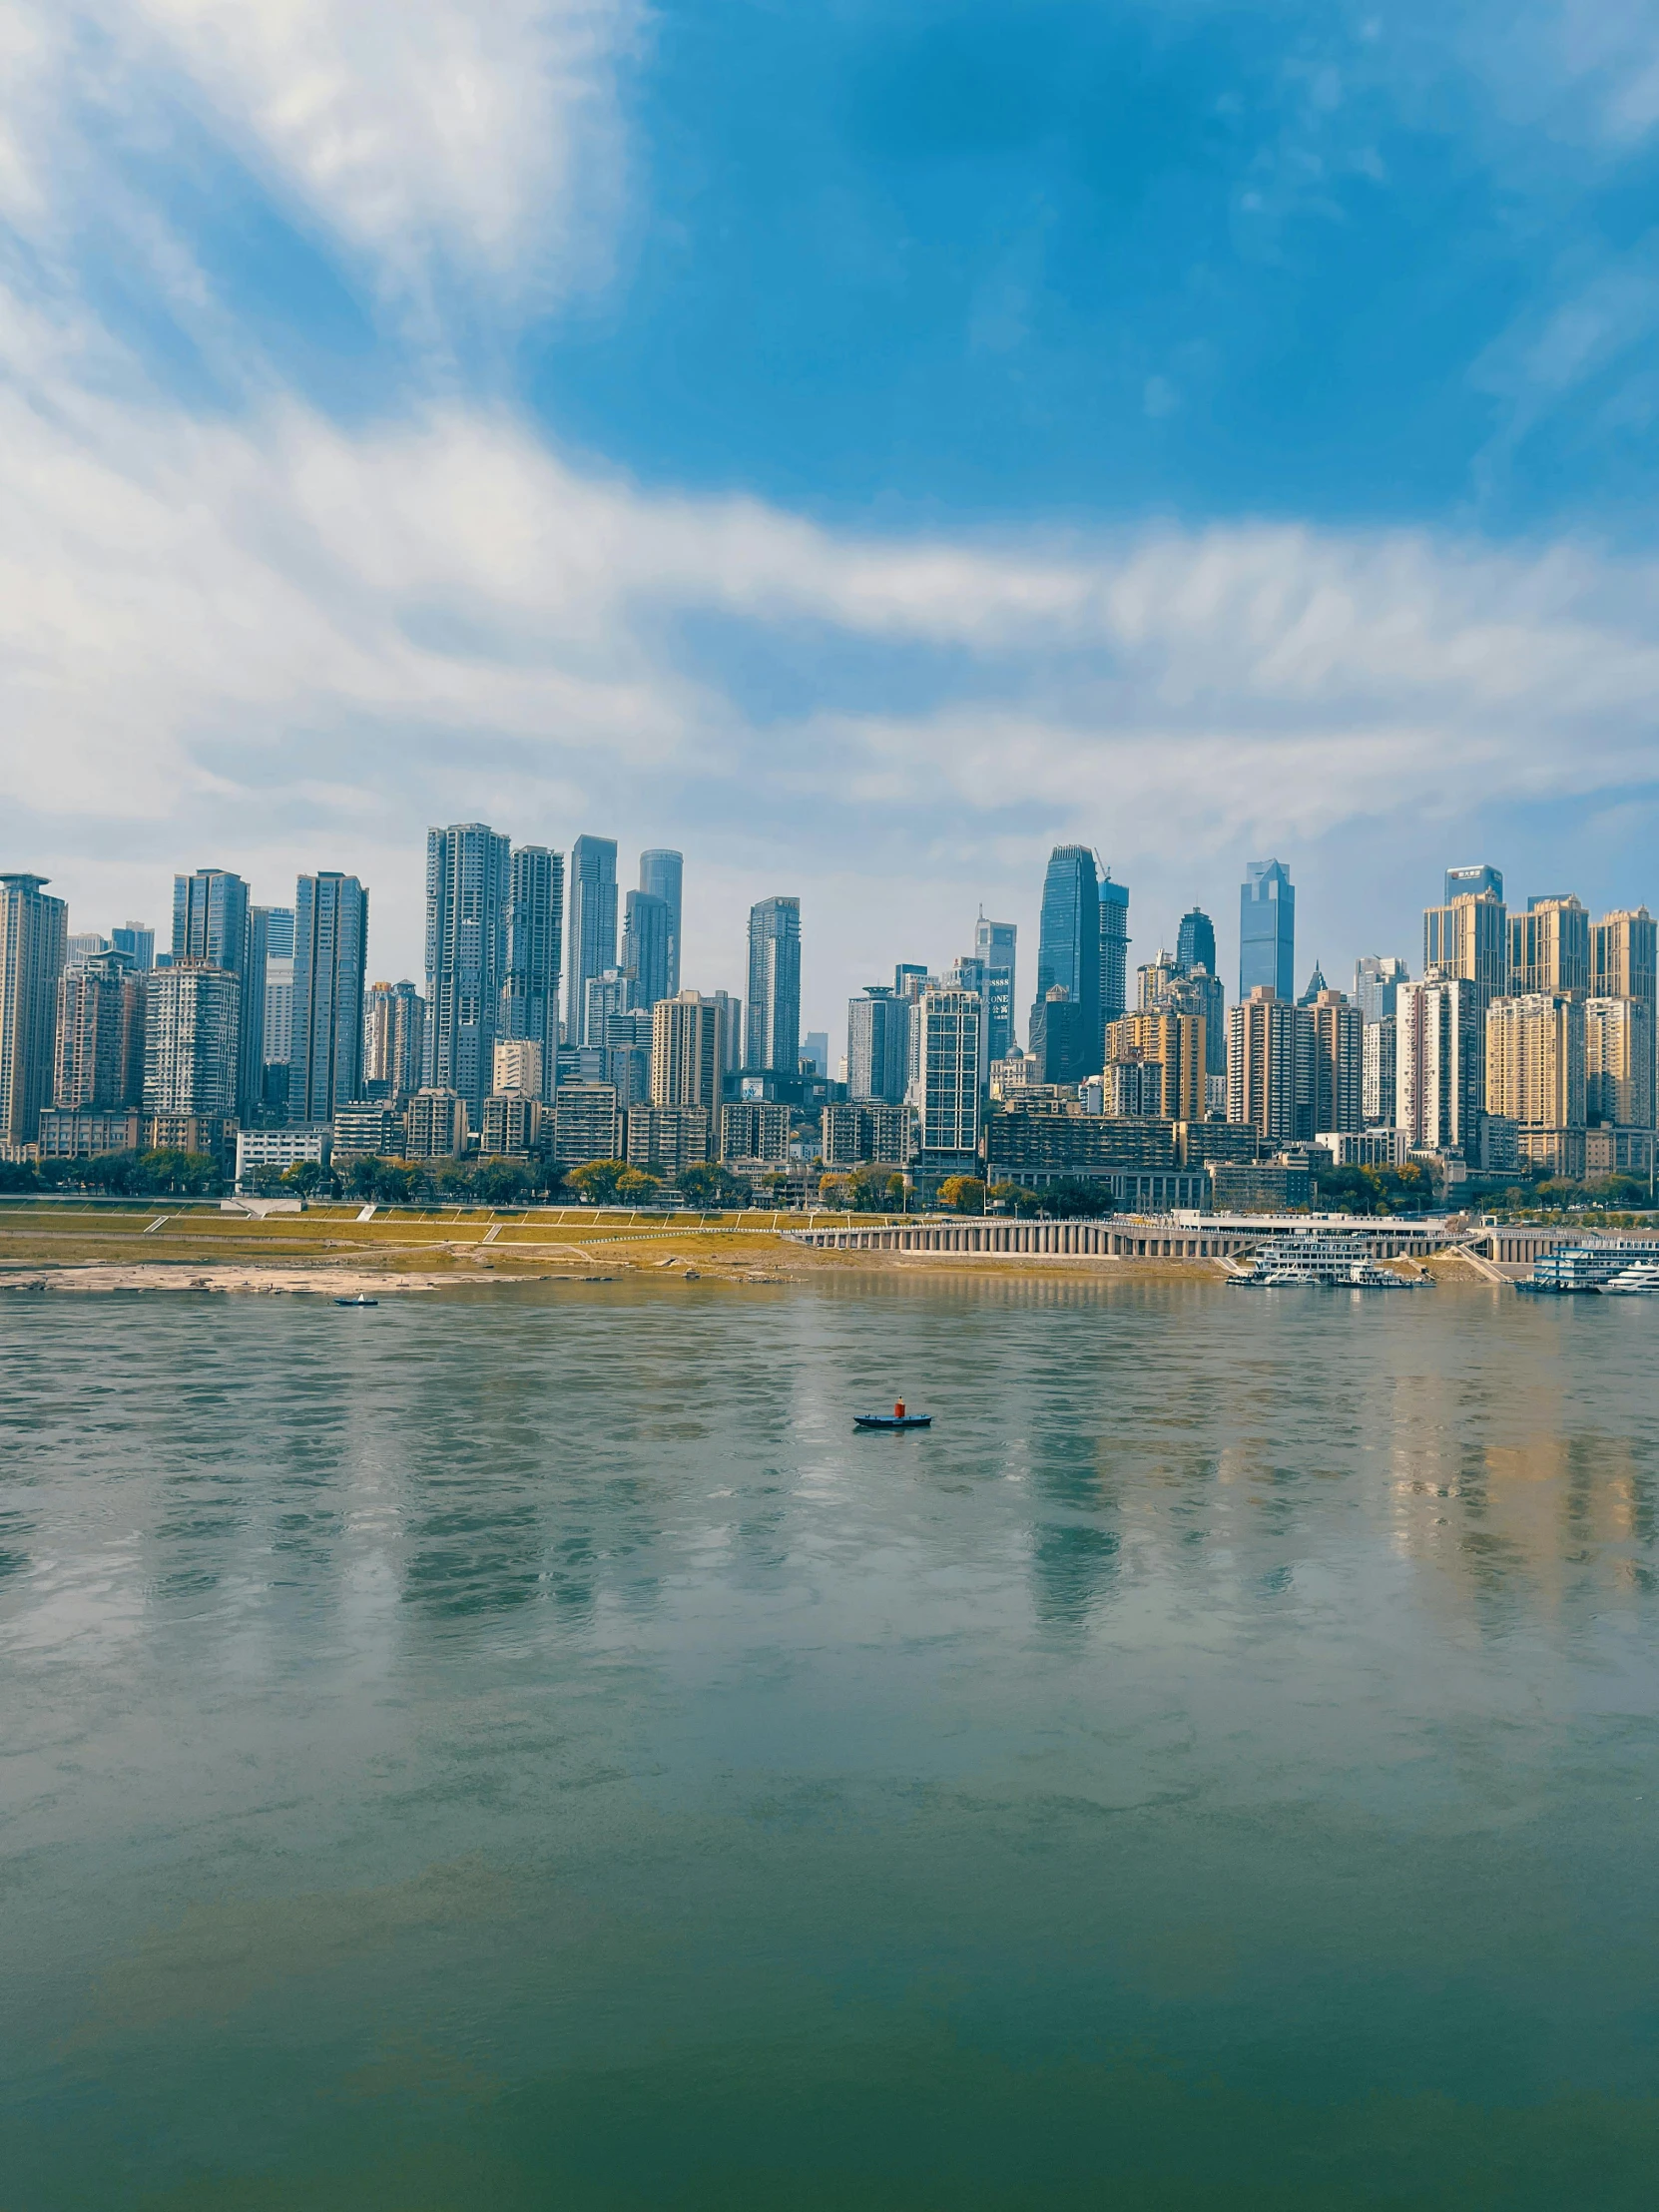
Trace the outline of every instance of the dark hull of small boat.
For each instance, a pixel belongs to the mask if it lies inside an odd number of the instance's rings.
[[[348,1308],[372,1308],[377,1306],[377,1300],[360,1297],[336,1298],[334,1302],[336,1306]]]
[[[896,1416],[888,1414],[865,1414],[854,1416],[855,1425],[861,1428],[888,1430],[897,1430],[930,1427],[932,1415],[912,1415]]]

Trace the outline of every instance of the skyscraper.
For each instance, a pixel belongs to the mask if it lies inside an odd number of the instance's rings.
[[[1358,1132],[1364,1125],[1363,1098],[1363,1021],[1359,1007],[1351,1005],[1340,991],[1323,989],[1306,1012],[1310,1033],[1312,1087],[1310,1127],[1303,1135]]]
[[[489,1087],[506,965],[507,911],[511,894],[510,839],[479,823],[429,830],[426,891],[425,965],[427,985],[426,1086],[458,1093],[476,1126]]]
[[[724,1009],[713,1000],[687,988],[672,998],[659,999],[652,1013],[651,1074],[651,1103],[660,1108],[703,1107],[712,1111],[711,1128],[717,1127],[725,1070]]]
[[[369,897],[357,878],[333,870],[298,876],[295,907],[293,1014],[286,1115],[290,1124],[331,1123],[336,1106],[360,1098],[362,1077],[362,1032]]]
[[[630,976],[633,1007],[648,1012],[660,999],[669,996],[670,949],[672,921],[670,906],[661,895],[632,889],[626,895],[622,967]]]
[[[1589,1122],[1650,1130],[1654,1127],[1654,1008],[1651,999],[1621,996],[1591,997],[1585,1003],[1586,1035],[1586,1111]]]
[[[1481,987],[1469,978],[1435,975],[1396,987],[1394,1025],[1395,1096],[1393,1121],[1409,1148],[1437,1152],[1460,1151],[1468,1161],[1477,1157],[1484,1090]]]
[[[1295,996],[1295,891],[1288,868],[1277,859],[1249,862],[1241,893],[1239,996],[1242,1002],[1261,985],[1270,988],[1278,999],[1289,1004]]]
[[[562,960],[564,908],[564,856],[556,850],[537,845],[514,847],[510,857],[506,931],[506,973],[503,981],[498,1036],[512,1041],[529,1041],[539,1046],[543,1100],[552,1097],[559,1039],[559,1000]]]
[[[1484,1020],[1484,1008],[1509,989],[1509,921],[1500,895],[1487,887],[1478,891],[1458,892],[1444,906],[1424,909],[1424,969],[1474,985]]]
[[[885,986],[868,986],[862,996],[849,1001],[847,1028],[847,1099],[902,1104],[906,1091],[909,1005]]]
[[[1129,888],[1112,880],[1108,872],[1098,883],[1099,917],[1099,993],[1102,1024],[1119,1018],[1126,1011]]]
[[[776,895],[754,905],[750,915],[745,1067],[796,1076],[799,1070],[800,1018],[800,898]]]
[[[40,1111],[50,1103],[54,1067],[59,979],[66,963],[67,902],[44,893],[44,876],[19,871],[0,874],[0,1144],[23,1145],[37,1141]]]
[[[144,985],[130,958],[114,949],[66,967],[59,981],[53,1101],[59,1108],[95,1111],[137,1106],[143,1101]]]
[[[977,993],[932,987],[922,992],[916,1014],[920,1032],[916,1076],[910,1099],[918,1114],[921,1150],[935,1156],[934,1164],[972,1166],[980,1132],[981,1003]]]
[[[146,978],[144,1111],[153,1116],[230,1117],[236,1109],[242,975],[188,954],[166,968],[153,969]]]
[[[1101,935],[1100,890],[1093,851],[1079,844],[1054,847],[1046,870],[1040,912],[1035,1004],[1041,1006],[1056,985],[1064,988],[1068,1001],[1082,1010],[1075,1018],[1085,1030],[1102,1034],[1100,972]],[[1098,1058],[1087,1072],[1096,1072],[1103,1061]]]
[[[1502,905],[1504,898],[1504,881],[1502,871],[1486,863],[1446,869],[1444,880],[1444,904],[1449,905],[1460,895],[1489,895]]]
[[[253,908],[256,926],[263,926],[265,953],[265,973],[262,1051],[265,1068],[286,1068],[291,1053],[294,921],[291,908]],[[270,1094],[270,1081],[264,1087]]]
[[[397,982],[377,981],[369,986],[365,1001],[363,1053],[363,1089],[366,1096],[385,1098],[401,1106],[422,1086],[424,1061],[425,1003],[409,978]]]
[[[1488,1111],[1516,1122],[1519,1156],[1555,1174],[1583,1174],[1586,1109],[1586,1021],[1584,1000],[1565,991],[1517,992],[1493,1002],[1486,1023],[1486,1099]]]
[[[1003,1058],[1014,1049],[1015,1038],[1017,926],[1013,923],[988,920],[981,910],[975,925],[974,953],[986,972],[985,997],[986,1048],[989,1060]]]
[[[144,972],[153,967],[155,958],[155,930],[133,920],[111,931],[112,948],[126,954],[132,961],[136,971]]]
[[[1395,1010],[1395,996],[1399,983],[1408,979],[1408,969],[1403,961],[1393,956],[1366,955],[1356,962],[1354,998],[1364,1022],[1370,1024],[1391,1017]]]
[[[1647,1034],[1654,1042],[1656,1061],[1650,1091],[1659,1100],[1659,927],[1646,907],[1609,913],[1591,926],[1591,995],[1595,998],[1621,997],[1641,1002],[1648,1010]]]
[[[1219,975],[1214,924],[1203,910],[1195,906],[1182,916],[1178,930],[1175,961],[1183,972],[1190,972],[1195,968],[1203,968],[1213,975]]]
[[[1271,985],[1258,985],[1229,1012],[1229,1121],[1253,1125],[1262,1141],[1275,1148],[1295,1142],[1299,1134],[1299,1008],[1276,995]]]
[[[1543,993],[1588,996],[1591,970],[1591,934],[1589,913],[1573,894],[1548,894],[1529,899],[1526,913],[1510,916],[1508,994],[1519,997]]]
[[[1204,1121],[1206,1114],[1207,1029],[1203,1015],[1184,1011],[1138,1011],[1121,1017],[1108,1026],[1107,1039],[1107,1065],[1156,1065],[1160,1070],[1155,1101],[1150,1110],[1163,1118],[1185,1122]]]
[[[618,966],[617,844],[614,839],[584,835],[576,838],[571,854],[569,897],[569,943],[566,1018],[568,1043],[574,1046],[602,1043],[602,1038],[590,1039],[585,1028],[588,980]]]
[[[678,850],[655,848],[642,852],[640,866],[640,890],[646,894],[662,899],[668,910],[667,972],[662,995],[677,995],[681,987],[682,899],[683,856]]]
[[[172,956],[175,963],[188,959],[218,967],[238,975],[240,986],[237,1016],[235,1098],[230,1108],[201,1110],[235,1112],[248,1119],[262,1102],[264,1090],[264,945],[254,942],[248,885],[235,871],[202,867],[175,877]]]

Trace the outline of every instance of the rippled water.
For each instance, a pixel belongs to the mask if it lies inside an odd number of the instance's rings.
[[[802,1290],[624,1284],[399,1300],[362,1314],[297,1300],[14,1298],[0,1303],[0,1730],[6,1857],[0,1893],[0,2208],[208,2208],[951,2207],[1649,2206],[1659,2145],[1659,1427],[1650,1301],[1524,1302],[1482,1291],[1376,1297],[865,1276]],[[930,1435],[854,1436],[848,1415],[897,1391],[940,1416]]]

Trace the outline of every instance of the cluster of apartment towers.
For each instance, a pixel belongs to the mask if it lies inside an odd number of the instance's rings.
[[[1181,919],[1175,948],[1138,968],[1136,1005],[1128,1006],[1129,894],[1082,844],[1055,847],[1044,878],[1035,989],[1024,1050],[1016,1042],[1016,927],[979,917],[972,950],[941,976],[909,962],[849,1003],[845,1067],[830,1081],[827,1037],[801,1038],[799,898],[778,895],[751,909],[746,997],[681,988],[683,855],[661,848],[641,854],[639,887],[619,895],[615,839],[579,836],[568,856],[470,823],[428,832],[425,982],[367,982],[368,891],[354,875],[300,874],[292,907],[258,906],[238,873],[208,866],[176,877],[171,949],[142,924],[71,936],[66,907],[35,874],[0,875],[0,1144],[9,1156],[68,1157],[157,1146],[238,1156],[238,1172],[311,1158],[551,1155],[561,1166],[617,1157],[671,1176],[705,1161],[777,1169],[790,1161],[792,1125],[816,1112],[825,1167],[888,1164],[931,1182],[966,1171],[1029,1185],[1105,1176],[1123,1204],[1195,1203],[1277,1168],[1291,1197],[1314,1147],[1344,1165],[1433,1160],[1442,1173],[1651,1169],[1655,1096],[1655,923],[1645,908],[1593,920],[1574,896],[1539,896],[1511,917],[1496,868],[1450,869],[1442,903],[1425,911],[1422,979],[1388,956],[1361,960],[1352,999],[1314,976],[1295,998],[1295,889],[1281,861],[1251,862],[1241,889],[1239,1002],[1227,1009],[1211,919],[1196,906]]]

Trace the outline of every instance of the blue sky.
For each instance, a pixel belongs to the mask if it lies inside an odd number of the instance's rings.
[[[944,962],[968,944],[977,906],[1021,921],[1027,981],[1048,844],[1082,836],[1131,884],[1137,959],[1197,900],[1213,910],[1230,960],[1242,860],[1276,851],[1299,882],[1300,960],[1339,976],[1363,949],[1420,954],[1417,913],[1447,860],[1495,859],[1516,896],[1571,886],[1596,905],[1654,898],[1659,324],[1659,5],[1047,4],[539,5],[539,0],[19,0],[0,35],[5,684],[0,762],[9,862],[48,870],[82,926],[163,912],[174,865],[239,864],[276,902],[299,865],[354,866],[372,886],[376,972],[418,961],[421,832],[429,820],[475,819],[565,846],[584,830],[687,850],[688,978],[733,988],[750,898],[801,892],[812,1025],[899,957]]]

